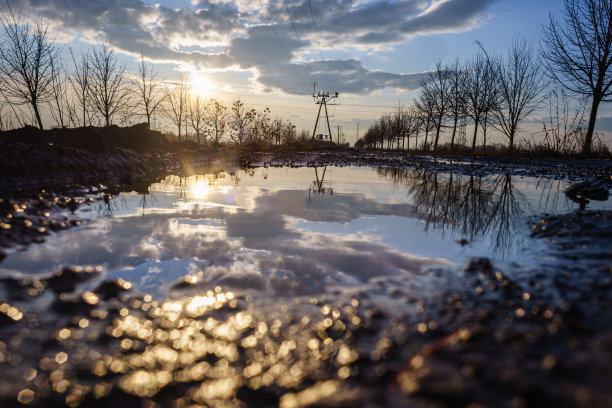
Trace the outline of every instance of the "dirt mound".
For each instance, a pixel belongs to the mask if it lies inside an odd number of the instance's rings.
[[[146,123],[124,128],[113,126],[101,128],[95,127],[85,127],[73,129],[54,129],[42,131],[30,126],[0,133],[0,195],[7,194],[15,189],[38,184],[53,185],[64,183],[74,183],[107,182],[112,179],[116,179],[145,176],[161,171],[170,153],[175,150],[175,146],[171,143],[159,132],[148,130]]]
[[[172,144],[163,136],[161,132],[150,130],[145,122],[129,127],[119,127],[114,125],[107,127],[97,127],[63,128],[43,130],[30,126],[12,130],[0,132],[0,140],[8,145],[17,142],[29,145],[49,145],[49,144],[93,152],[108,152],[116,148],[133,150],[140,152],[156,152],[172,150]]]

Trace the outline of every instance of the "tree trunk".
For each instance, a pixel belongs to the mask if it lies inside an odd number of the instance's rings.
[[[476,150],[476,146],[477,132],[479,124],[479,119],[476,119],[474,123],[474,131],[473,138],[472,151],[474,151]]]
[[[486,150],[487,134],[487,129],[488,115],[485,115],[483,122],[483,151]]]
[[[587,154],[591,152],[592,142],[594,132],[594,128],[596,120],[598,107],[601,101],[601,97],[600,97],[598,92],[593,95],[592,105],[590,113],[588,126],[584,141],[583,148],[582,150],[583,154]]]
[[[516,132],[516,128],[513,126],[512,125],[509,137],[509,150],[513,150],[514,148],[514,140]]]
[[[451,139],[451,146],[450,144],[451,150],[454,148],[454,142],[456,134],[457,125],[458,121],[458,115],[455,115],[454,118],[453,129]]]
[[[44,129],[39,111],[37,104],[34,101],[32,104],[36,119],[40,130],[44,130]]]
[[[442,117],[440,116],[437,124],[436,133],[434,144],[434,151],[437,150],[441,126]]]

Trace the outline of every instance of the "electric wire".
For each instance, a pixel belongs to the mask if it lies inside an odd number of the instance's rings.
[[[320,55],[321,59],[321,63],[322,63],[326,60],[324,60],[321,48],[318,30],[316,25],[313,11],[311,3],[311,0],[308,0],[308,3],[314,29],[317,42],[317,47],[319,50]],[[329,89],[329,79],[325,73],[324,72],[324,76],[326,80],[326,85]]]
[[[294,21],[287,5],[285,0],[283,0],[283,3],[285,7],[285,9],[290,20],[293,30],[295,33],[298,41],[299,47],[300,49],[304,50],[300,36],[297,31]],[[311,67],[310,64],[306,63],[305,66],[307,67],[314,82],[316,82],[316,77],[313,72]]]
[[[271,22],[266,13],[264,9],[264,7],[260,0],[258,0],[259,3],[262,10],[263,10],[263,14],[270,27],[273,31],[277,39],[288,58],[288,61],[295,71],[297,75],[297,77],[303,79],[302,75],[300,74],[295,65],[290,63],[292,58],[291,54],[288,51],[286,47],[282,41],[275,27]]]

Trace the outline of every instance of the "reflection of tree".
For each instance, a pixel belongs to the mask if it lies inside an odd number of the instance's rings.
[[[499,175],[492,179],[484,179],[480,176],[451,174],[445,175],[414,169],[381,168],[377,171],[381,176],[392,180],[394,184],[404,186],[413,200],[415,215],[425,221],[425,231],[432,227],[444,233],[449,232],[458,238],[470,241],[480,238],[489,238],[495,252],[506,252],[512,247],[512,231],[514,222],[521,213],[524,199],[520,193],[513,190],[511,175]]]
[[[553,211],[557,208],[560,203],[560,194],[563,190],[563,187],[565,182],[560,180],[544,179],[539,179],[536,184],[536,189],[541,191],[540,194],[540,198],[538,204],[538,209],[542,211]]]

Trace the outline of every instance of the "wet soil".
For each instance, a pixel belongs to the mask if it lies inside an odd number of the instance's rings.
[[[413,154],[406,152],[381,152],[359,151],[350,149],[337,151],[291,152],[243,152],[240,156],[240,162],[243,167],[296,167],[349,166],[414,168],[441,173],[450,173],[484,176],[494,174],[502,174],[560,179],[567,179],[571,181],[591,181],[612,187],[612,160],[589,160],[554,158],[528,158],[509,156],[468,156],[456,155],[440,156]]]
[[[527,407],[531,406],[612,407],[612,212],[579,211],[563,215],[531,217],[532,239],[546,248],[532,266],[511,265],[502,270],[487,258],[472,259],[455,274],[443,269],[431,270],[441,288],[438,294],[426,295],[407,282],[390,278],[379,281],[379,292],[359,291],[277,299],[256,299],[218,287],[205,287],[186,278],[176,282],[174,297],[159,299],[137,293],[126,280],[100,280],[100,265],[73,266],[43,277],[0,276],[0,406],[192,406],[389,406],[442,407],[487,406]],[[485,175],[497,173],[563,178],[610,187],[612,168],[607,161],[585,161],[457,158],[440,160],[433,157],[346,151],[342,152],[242,153],[238,162],[245,167],[346,165],[425,168],[432,171]],[[0,246],[5,248],[33,243],[54,231],[84,223],[72,213],[80,205],[104,198],[135,183],[110,182],[103,186],[80,183],[58,192],[36,186],[7,194],[0,203]],[[192,157],[167,162],[124,174],[189,173]],[[376,299],[386,297],[397,307],[382,311]],[[25,163],[8,166],[19,181],[18,167]],[[200,156],[199,161],[216,162],[215,156]],[[57,147],[74,159],[72,148]],[[57,175],[67,168],[60,164]]]
[[[501,271],[486,258],[473,259],[457,274],[448,277],[448,271],[434,271],[441,285],[440,295],[424,296],[405,283],[380,281],[380,292],[402,305],[395,313],[377,308],[374,293],[355,291],[350,297],[340,293],[265,301],[215,288],[204,288],[185,280],[177,281],[178,298],[160,300],[131,293],[131,285],[122,279],[102,282],[89,291],[80,287],[99,276],[101,269],[72,267],[43,278],[3,277],[0,285],[5,301],[0,307],[0,354],[2,406],[19,406],[19,402],[35,406],[134,406],[188,406],[194,403],[209,406],[451,406],[518,406],[603,407],[612,405],[612,268],[612,215],[608,212],[581,212],[558,217],[532,218],[533,239],[546,241],[548,249],[537,271],[518,268]],[[567,262],[578,257],[588,260],[585,265]],[[585,253],[583,245],[593,245],[593,249]]]

